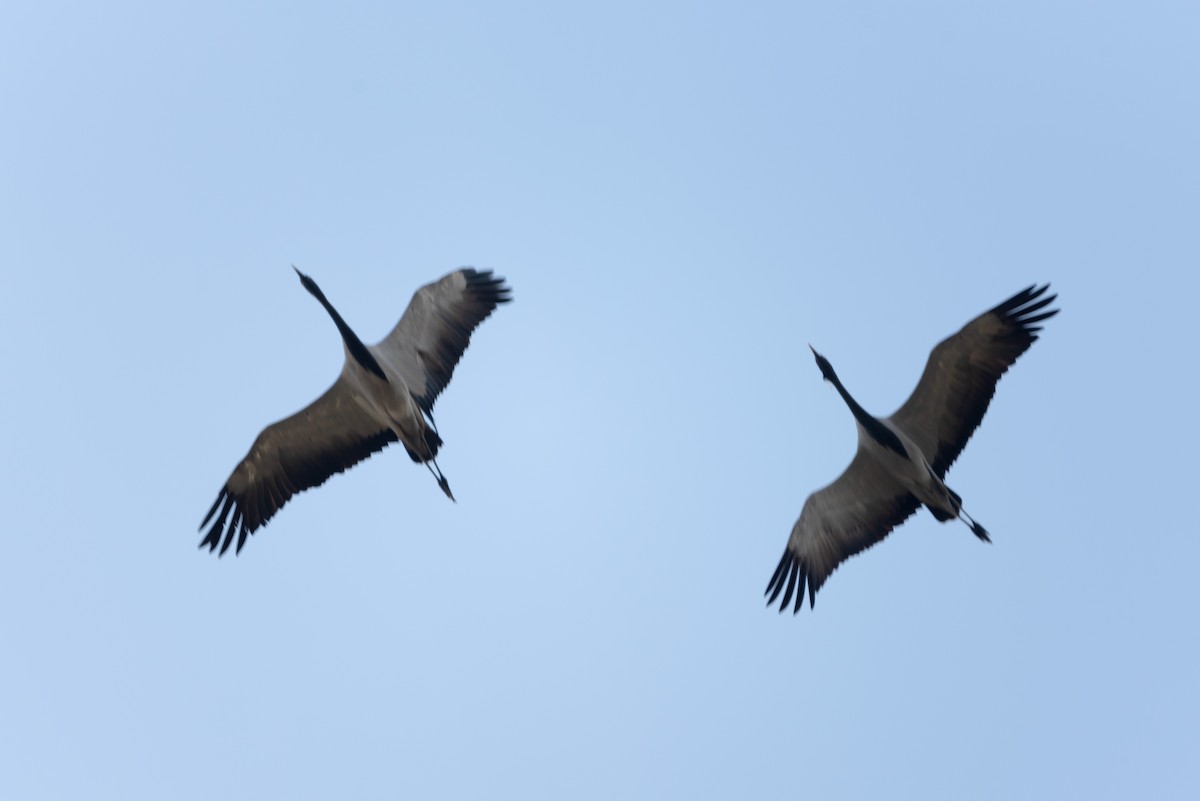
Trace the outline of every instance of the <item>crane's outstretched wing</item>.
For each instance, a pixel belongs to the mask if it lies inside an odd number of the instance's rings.
[[[786,610],[795,592],[794,614],[801,608],[807,582],[811,610],[815,604],[815,594],[841,562],[879,542],[919,508],[920,502],[894,479],[877,460],[860,447],[850,465],[833,483],[809,496],[793,529],[783,556],[764,594],[769,594],[768,605],[772,605],[783,590],[780,612]]]
[[[943,478],[979,425],[989,405],[1000,377],[1038,338],[1039,323],[1057,314],[1059,310],[1041,311],[1058,296],[1040,297],[1048,290],[1048,285],[1031,286],[973,320],[933,349],[918,384],[909,398],[890,418],[896,427],[907,433],[921,449],[937,475]]]
[[[504,285],[504,278],[493,278],[492,272],[463,268],[417,290],[403,316],[389,335],[374,347],[400,374],[417,403],[429,415],[437,398],[451,380],[453,371],[468,345],[473,331],[498,305],[511,300],[510,288]]]
[[[295,494],[320,485],[334,474],[345,470],[398,439],[394,432],[373,420],[355,398],[348,383],[340,378],[331,388],[305,409],[264,429],[258,436],[249,452],[232,473],[200,526],[201,531],[214,520],[199,547],[208,546],[211,553],[220,544],[220,554],[224,555],[237,535],[236,552],[240,552],[248,536],[262,526]],[[231,511],[233,515],[226,530],[225,523]]]

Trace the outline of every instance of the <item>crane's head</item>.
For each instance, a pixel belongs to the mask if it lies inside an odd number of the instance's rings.
[[[324,297],[322,292],[317,285],[315,281],[308,276],[300,272],[293,263],[293,267],[300,279],[302,284],[307,291],[315,297],[322,300]]]
[[[832,366],[826,358],[815,351],[810,344],[809,346],[813,353],[817,364],[823,376],[824,380],[829,381],[833,381],[836,377]]]

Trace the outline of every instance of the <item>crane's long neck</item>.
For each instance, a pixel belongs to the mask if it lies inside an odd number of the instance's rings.
[[[352,330],[324,295],[319,290],[312,293],[322,305],[331,317],[338,329],[351,356],[364,368],[377,376],[386,383],[387,379],[380,365],[364,344]]]
[[[877,442],[880,446],[893,451],[903,458],[908,458],[905,448],[895,433],[876,418],[865,411],[849,393],[836,375],[831,373],[830,379],[858,422],[871,438]]]

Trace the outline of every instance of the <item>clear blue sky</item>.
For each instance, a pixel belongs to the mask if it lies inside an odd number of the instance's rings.
[[[1195,404],[1200,198],[1200,9],[1188,2],[788,3],[17,3],[0,10],[0,329],[3,534],[0,586],[0,797],[15,799],[1194,798],[1200,796]],[[455,505],[397,448],[290,502],[236,559],[198,552],[196,525],[261,427],[306,405],[335,379],[343,357],[336,331],[288,266],[309,272],[365,340],[384,336],[418,286],[466,263],[507,276],[516,298],[482,325],[437,410]],[[807,493],[833,479],[854,454],[854,423],[805,347],[817,346],[868,410],[887,415],[906,398],[935,342],[1026,284],[1051,281],[1063,311],[1000,385],[989,415],[949,477],[996,544],[921,512],[880,545],[843,565],[820,593],[815,611],[780,617],[761,596]]]

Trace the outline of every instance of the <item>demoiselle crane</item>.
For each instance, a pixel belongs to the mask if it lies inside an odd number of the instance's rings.
[[[848,392],[827,360],[813,349],[814,357],[825,380],[833,384],[857,421],[858,449],[850,465],[832,484],[809,495],[792,530],[787,546],[766,590],[769,606],[784,592],[779,611],[785,611],[795,594],[794,614],[800,610],[806,585],[811,609],[815,604],[815,594],[842,561],[876,544],[924,504],[938,521],[960,518],[982,542],[991,542],[987,531],[963,510],[961,497],[944,484],[944,476],[984,417],[1001,375],[1038,339],[1039,323],[1057,314],[1059,309],[1043,311],[1057,296],[1044,296],[1049,285],[1033,285],[972,320],[933,349],[918,384],[909,398],[891,417],[879,419],[868,414]]]
[[[463,268],[417,290],[403,315],[388,336],[376,345],[366,346],[343,320],[316,283],[293,266],[304,288],[324,306],[342,336],[346,358],[340,376],[328,390],[305,409],[264,429],[226,482],[199,529],[213,522],[199,545],[225,554],[236,537],[238,554],[249,536],[265,524],[293,495],[318,485],[398,440],[414,462],[427,464],[445,495],[454,500],[447,481],[434,460],[442,443],[432,416],[433,404],[448,384],[475,328],[500,304],[511,300],[510,289],[490,272]]]

